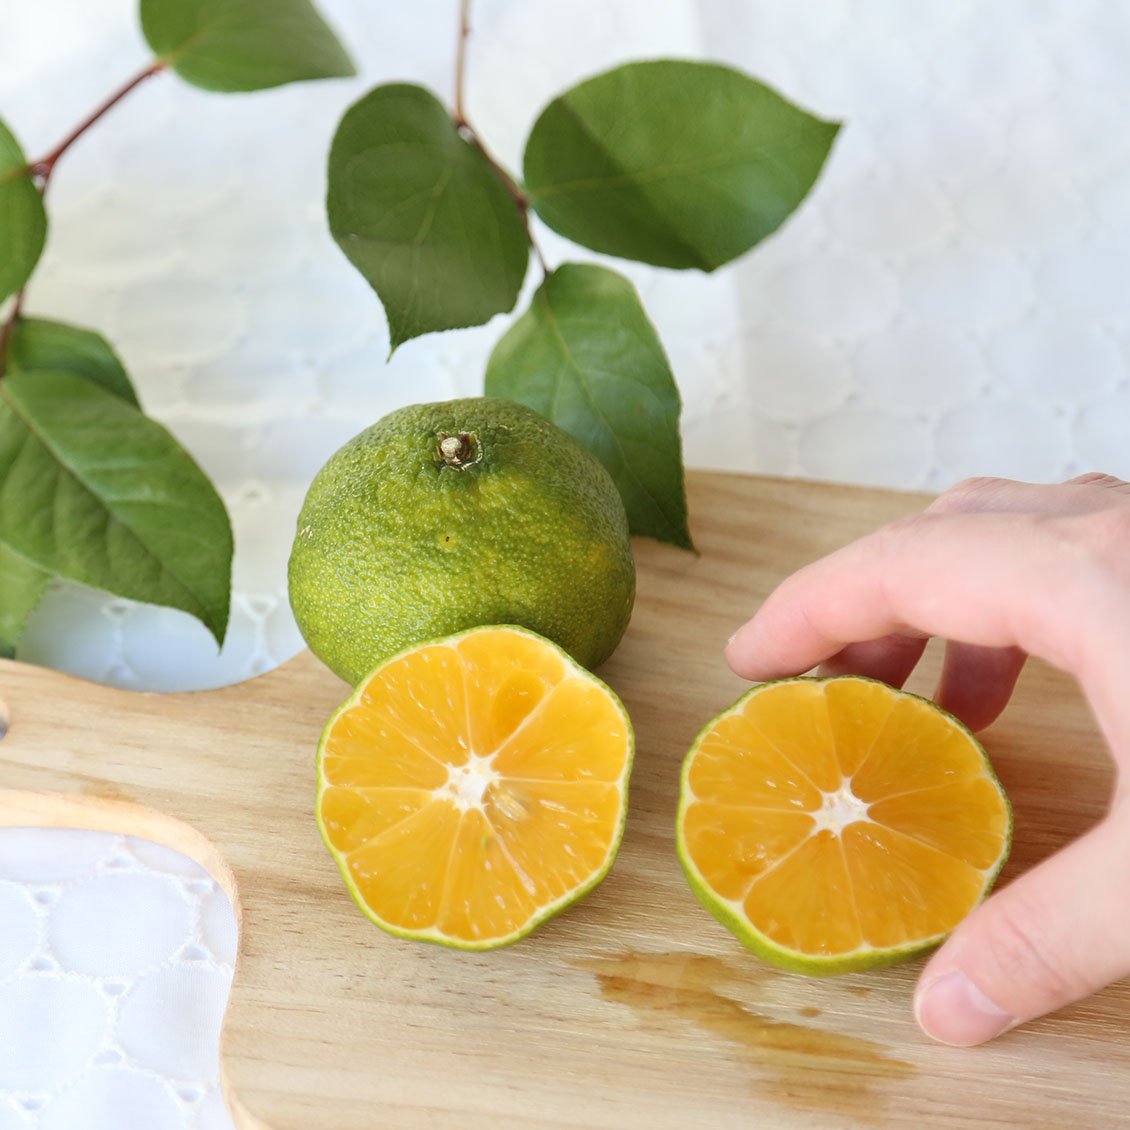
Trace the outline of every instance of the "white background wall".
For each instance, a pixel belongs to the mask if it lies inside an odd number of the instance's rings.
[[[684,400],[687,464],[935,490],[973,472],[1051,481],[1095,467],[1130,477],[1130,128],[1130,5],[1088,0],[819,0],[799,5],[770,0],[477,0],[469,70],[468,110],[490,145],[514,169],[536,110],[573,81],[631,57],[671,55],[720,58],[750,71],[817,113],[847,121],[815,193],[779,234],[740,262],[710,277],[628,266],[671,356]],[[322,209],[325,152],[340,112],[373,84],[392,79],[422,81],[449,97],[455,0],[322,0],[359,64],[359,78],[245,96],[205,95],[166,75],[149,82],[66,155],[50,185],[51,238],[27,310],[101,329],[119,349],[148,409],[171,428],[217,481],[236,522],[235,600],[230,640],[218,659],[204,630],[184,616],[58,587],[30,626],[26,657],[128,687],[164,689],[225,684],[275,664],[300,646],[284,597],[285,562],[302,491],[322,461],[363,424],[404,403],[478,393],[486,356],[508,321],[409,343],[386,366],[387,336],[379,303],[329,240]],[[0,1128],[225,1127],[215,1087],[214,1034],[230,971],[231,928],[208,880],[164,852],[96,838],[12,832],[0,837]],[[146,59],[131,0],[0,0],[0,113],[35,157]],[[68,1014],[66,1048],[30,1049],[20,1024],[50,1003]],[[539,231],[551,262],[590,255]]]

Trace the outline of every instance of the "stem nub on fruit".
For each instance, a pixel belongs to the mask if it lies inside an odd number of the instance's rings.
[[[443,435],[439,436],[438,453],[443,463],[454,468],[461,468],[476,461],[480,455],[475,435],[468,433],[461,433],[454,435]]]

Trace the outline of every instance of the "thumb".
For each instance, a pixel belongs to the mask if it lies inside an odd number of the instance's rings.
[[[1114,812],[1088,833],[990,898],[967,918],[928,963],[919,980],[915,998],[915,1016],[926,1034],[941,1042],[964,1047],[982,1043],[1016,1026],[1088,995],[1130,972],[1130,901],[1125,897],[1130,874],[1130,811]]]

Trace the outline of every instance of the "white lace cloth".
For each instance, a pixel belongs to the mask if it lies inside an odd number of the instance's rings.
[[[631,57],[687,55],[724,59],[748,70],[819,113],[848,121],[814,195],[780,233],[737,265],[708,277],[619,264],[639,286],[681,383],[688,464],[933,489],[975,472],[1051,481],[1094,467],[1129,476],[1130,266],[1129,8],[1096,0],[821,0],[801,5],[769,0],[576,0],[569,4],[476,0],[468,90],[470,114],[502,159],[516,168],[533,111],[573,81]],[[166,74],[147,83],[68,153],[50,184],[50,244],[29,292],[28,311],[101,329],[120,351],[147,408],[173,430],[220,485],[236,525],[235,593],[230,638],[219,657],[202,627],[184,616],[57,585],[31,623],[23,657],[124,687],[163,689],[218,686],[270,668],[301,645],[285,601],[285,564],[297,509],[312,473],[360,424],[404,403],[478,393],[486,356],[506,321],[407,344],[386,366],[387,336],[377,300],[329,240],[323,216],[324,155],[341,110],[377,82],[407,78],[449,93],[456,0],[418,0],[408,5],[320,0],[359,62],[360,78],[237,97],[201,94]],[[216,1037],[234,949],[230,910],[209,879],[177,856],[150,845],[82,833],[0,832],[0,1130],[156,1130],[229,1126],[216,1086]],[[146,60],[132,0],[0,1],[0,114],[36,156]],[[550,262],[592,257],[539,229]]]
[[[236,943],[235,923],[227,897],[201,869],[181,855],[145,841],[83,832],[12,830],[0,834],[0,1130],[33,1126],[48,1130],[220,1130],[231,1125],[217,1085],[217,1050],[222,1009],[230,986]]]

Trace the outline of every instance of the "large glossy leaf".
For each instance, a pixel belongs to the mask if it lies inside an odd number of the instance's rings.
[[[9,338],[5,359],[5,372],[12,373],[23,370],[44,369],[73,372],[93,381],[136,407],[139,401],[123,365],[105,339],[92,331],[44,319],[21,317],[16,321]]]
[[[539,117],[528,140],[523,161],[526,187],[535,211],[556,231],[594,250],[666,267],[711,270],[737,257],[776,230],[807,195],[822,167],[840,125],[813,117],[756,80],[722,65],[684,61],[655,61],[625,65],[577,85],[553,101]]]
[[[550,275],[536,293],[530,307],[498,343],[488,363],[485,394],[521,401],[555,422],[589,448],[607,468],[623,496],[632,531],[691,549],[679,431],[680,397],[661,344],[632,284],[618,273],[593,265],[565,264]]]
[[[0,302],[24,286],[41,255],[46,237],[47,221],[42,196],[27,171],[27,161],[17,141],[1,120],[0,123]]]
[[[50,575],[0,543],[0,657],[11,658],[30,614],[40,601],[50,580]]]
[[[152,50],[189,83],[207,90],[237,92],[265,89],[297,81],[350,76],[356,71],[341,43],[309,0],[140,0],[141,27]]]
[[[228,621],[232,535],[225,507],[205,475],[167,431],[117,395],[72,372],[33,370],[10,374],[0,381],[0,541],[45,571],[133,599],[182,609],[200,619],[220,642]]]
[[[475,144],[459,134],[446,110],[430,92],[418,86],[398,84],[379,87],[351,107],[339,125],[329,157],[327,209],[331,231],[339,246],[379,295],[386,311],[392,347],[428,332],[482,324],[495,314],[513,309],[528,263],[529,243],[518,206]]]

